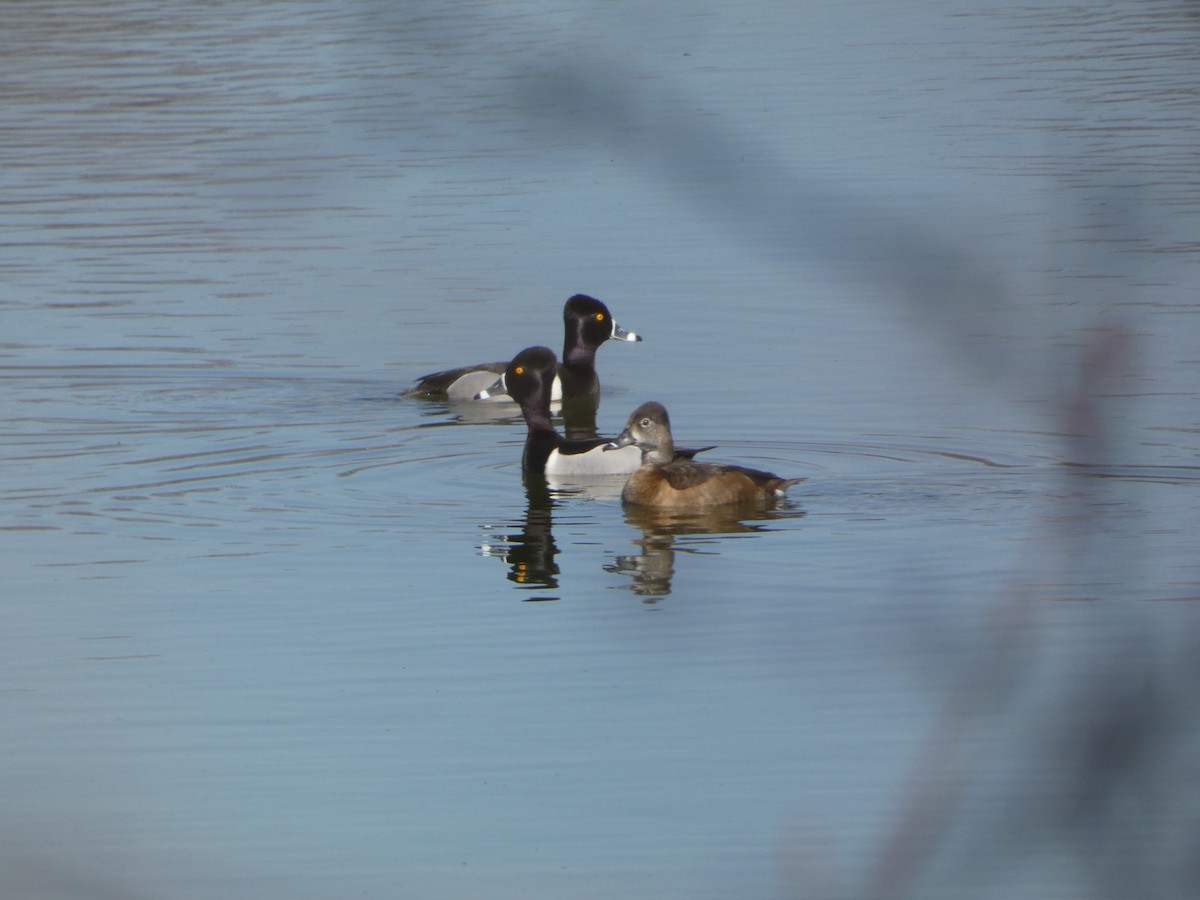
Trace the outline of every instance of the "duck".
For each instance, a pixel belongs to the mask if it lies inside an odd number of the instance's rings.
[[[625,428],[614,442],[607,445],[606,452],[624,453],[631,446],[641,451],[640,466],[629,477],[622,491],[622,499],[625,504],[657,509],[697,510],[732,504],[753,504],[776,500],[786,496],[787,489],[805,479],[799,478],[786,479],[772,473],[736,465],[699,463],[675,452],[668,411],[660,402],[651,401],[641,404],[630,416]]]
[[[549,399],[556,401],[599,394],[600,384],[595,368],[595,353],[605,341],[640,342],[643,337],[620,327],[603,301],[584,294],[576,294],[567,300],[563,308],[564,330],[564,346],[562,362],[557,366]],[[455,400],[509,400],[499,384],[507,366],[506,362],[494,362],[454,368],[421,376],[414,387],[405,392],[405,396]]]
[[[550,410],[552,383],[559,368],[558,360],[552,350],[543,346],[533,346],[521,351],[506,367],[501,378],[503,389],[520,407],[528,430],[522,458],[522,469],[527,474],[554,475],[629,475],[642,466],[642,451],[636,447],[615,450],[608,449],[613,443],[612,438],[600,437],[569,439],[559,434],[552,423]],[[672,452],[686,457],[710,448],[681,448]]]

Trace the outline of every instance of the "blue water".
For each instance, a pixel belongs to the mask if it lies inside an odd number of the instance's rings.
[[[952,0],[911,4],[451,3],[70,4],[10,3],[0,38],[0,380],[3,611],[0,615],[0,886],[7,897],[260,897],[1192,897],[1195,893],[1196,614],[1200,590],[1199,121],[1195,7],[1182,2],[982,7]],[[598,295],[645,342],[601,347],[599,429],[613,435],[642,400],[666,403],[680,444],[805,481],[769,516],[665,525],[621,509],[619,478],[525,488],[518,468],[524,429],[515,412],[402,398],[421,373],[561,342],[561,304],[576,291]]]

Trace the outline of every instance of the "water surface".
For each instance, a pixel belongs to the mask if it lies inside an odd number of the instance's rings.
[[[754,10],[702,4],[340,4],[278,0],[243,9],[122,2],[10,4],[1,41],[0,380],[5,615],[0,616],[3,884],[14,896],[498,897],[963,896],[1192,896],[1195,880],[1195,679],[1199,469],[1197,21],[1185,2],[1037,6],[762,4]],[[681,444],[717,446],[707,455],[807,479],[780,508],[750,517],[648,518],[620,507],[620,480],[527,485],[518,468],[524,430],[514,410],[403,399],[401,392],[426,371],[561,342],[561,303],[579,290],[599,296],[645,343],[602,347],[600,431],[615,434],[638,402],[664,401]]]

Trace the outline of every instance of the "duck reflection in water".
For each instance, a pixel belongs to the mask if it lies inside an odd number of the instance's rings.
[[[804,515],[803,511],[784,502],[771,509],[761,504],[727,505],[698,511],[662,510],[643,506],[627,505],[624,510],[626,522],[642,531],[642,537],[631,542],[641,550],[635,554],[616,556],[611,564],[603,566],[607,572],[629,575],[633,581],[624,587],[652,602],[671,593],[677,553],[699,555],[717,555],[723,538],[736,535],[745,536],[772,530],[769,521]]]
[[[700,511],[661,510],[631,505],[624,507],[624,520],[643,534],[631,543],[639,549],[637,553],[611,556],[612,562],[603,566],[604,571],[631,576],[631,582],[620,586],[651,602],[671,594],[677,554],[718,555],[721,543],[733,537],[752,535],[772,530],[771,521],[804,515],[803,511],[786,502],[767,507],[758,503],[729,505]],[[553,533],[553,517],[557,509],[583,496],[596,500],[611,502],[619,497],[621,481],[596,483],[551,481],[533,473],[525,476],[526,509],[523,519],[507,529],[492,532],[479,548],[482,555],[500,559],[508,565],[507,580],[529,593],[525,601],[558,600],[560,568],[556,560],[560,550]]]
[[[481,546],[481,555],[501,558],[509,565],[508,580],[531,591],[545,590],[556,591],[559,585],[558,578],[560,570],[555,558],[560,551],[554,539],[552,527],[553,510],[557,504],[543,477],[535,475],[525,477],[527,504],[523,521],[517,527],[521,530],[510,534],[498,534]],[[525,599],[532,601],[558,600],[559,596],[530,596]]]

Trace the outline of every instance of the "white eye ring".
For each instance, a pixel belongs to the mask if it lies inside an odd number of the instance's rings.
[[[648,418],[644,418],[639,424],[643,427],[649,427],[651,423]]]

